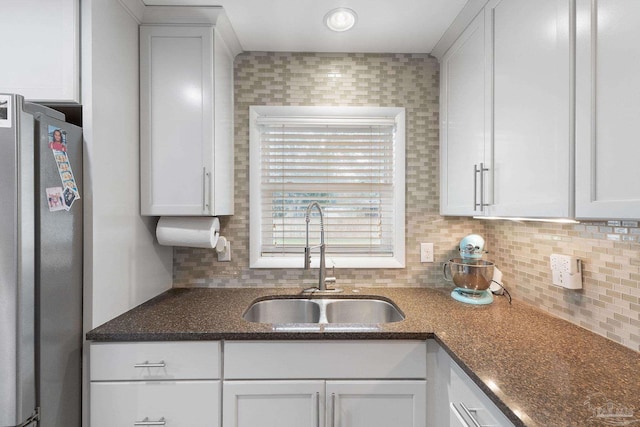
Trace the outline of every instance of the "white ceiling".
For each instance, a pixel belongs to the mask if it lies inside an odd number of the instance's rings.
[[[405,53],[430,53],[445,31],[465,5],[468,0],[143,0],[146,5],[223,6],[242,46],[245,51],[326,52]],[[358,18],[356,26],[347,32],[337,33],[328,30],[323,23],[323,18],[328,11],[338,7],[347,7],[356,11]]]

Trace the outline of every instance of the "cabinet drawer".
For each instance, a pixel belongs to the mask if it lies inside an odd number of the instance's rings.
[[[455,362],[451,361],[450,380],[450,401],[449,406],[450,412],[451,426],[471,426],[476,425],[473,420],[482,426],[486,425],[506,427],[514,426],[495,405],[466,374],[462,370]]]
[[[172,382],[158,381],[147,382],[138,381],[134,382],[103,382],[91,383],[90,389],[91,397],[91,427],[133,426],[140,425],[162,425],[178,427],[188,427],[192,426],[207,427],[215,427],[219,425],[220,415],[220,381],[176,381]]]
[[[225,342],[225,379],[232,379],[330,379],[393,378],[408,379],[412,378],[421,379],[426,378],[426,343],[422,341],[362,341],[321,341]]]
[[[215,379],[220,378],[220,342],[137,342],[135,343],[92,343],[90,349],[90,381],[141,380],[207,379]]]

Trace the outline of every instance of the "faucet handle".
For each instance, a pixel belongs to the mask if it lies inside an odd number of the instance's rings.
[[[305,270],[309,270],[310,269],[311,259],[311,248],[307,246],[304,250],[304,254],[305,259],[304,264],[304,268]]]

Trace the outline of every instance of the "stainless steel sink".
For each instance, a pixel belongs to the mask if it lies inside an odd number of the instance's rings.
[[[319,323],[321,311],[319,305],[307,299],[268,299],[254,302],[247,310],[242,317],[248,321],[258,323]]]
[[[398,307],[391,301],[376,297],[368,298],[305,298],[278,297],[274,298],[258,300],[252,303],[243,315],[244,319],[251,322],[276,324],[299,323],[314,324],[329,323],[352,324],[373,324],[397,322],[404,320],[404,315]]]
[[[326,318],[328,323],[385,323],[398,322],[404,320],[404,316],[400,311],[395,304],[382,300],[374,299],[335,299],[326,305]]]

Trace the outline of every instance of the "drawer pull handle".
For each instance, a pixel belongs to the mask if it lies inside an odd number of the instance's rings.
[[[335,427],[336,425],[336,419],[335,421],[336,415],[336,398],[335,393],[332,393],[331,397],[332,405],[332,410],[331,427]]]
[[[161,418],[157,421],[150,421],[148,417],[145,417],[142,421],[138,421],[134,422],[134,426],[162,426],[166,425],[166,422],[164,417]]]
[[[157,363],[150,363],[147,361],[144,362],[139,364],[135,364],[133,368],[162,368],[166,367],[165,361],[161,361]]]
[[[472,412],[477,412],[478,410],[479,409],[467,408],[467,407],[464,403],[460,402],[459,404],[460,406],[469,418],[470,418],[474,425],[474,427],[482,427],[471,413]]]

